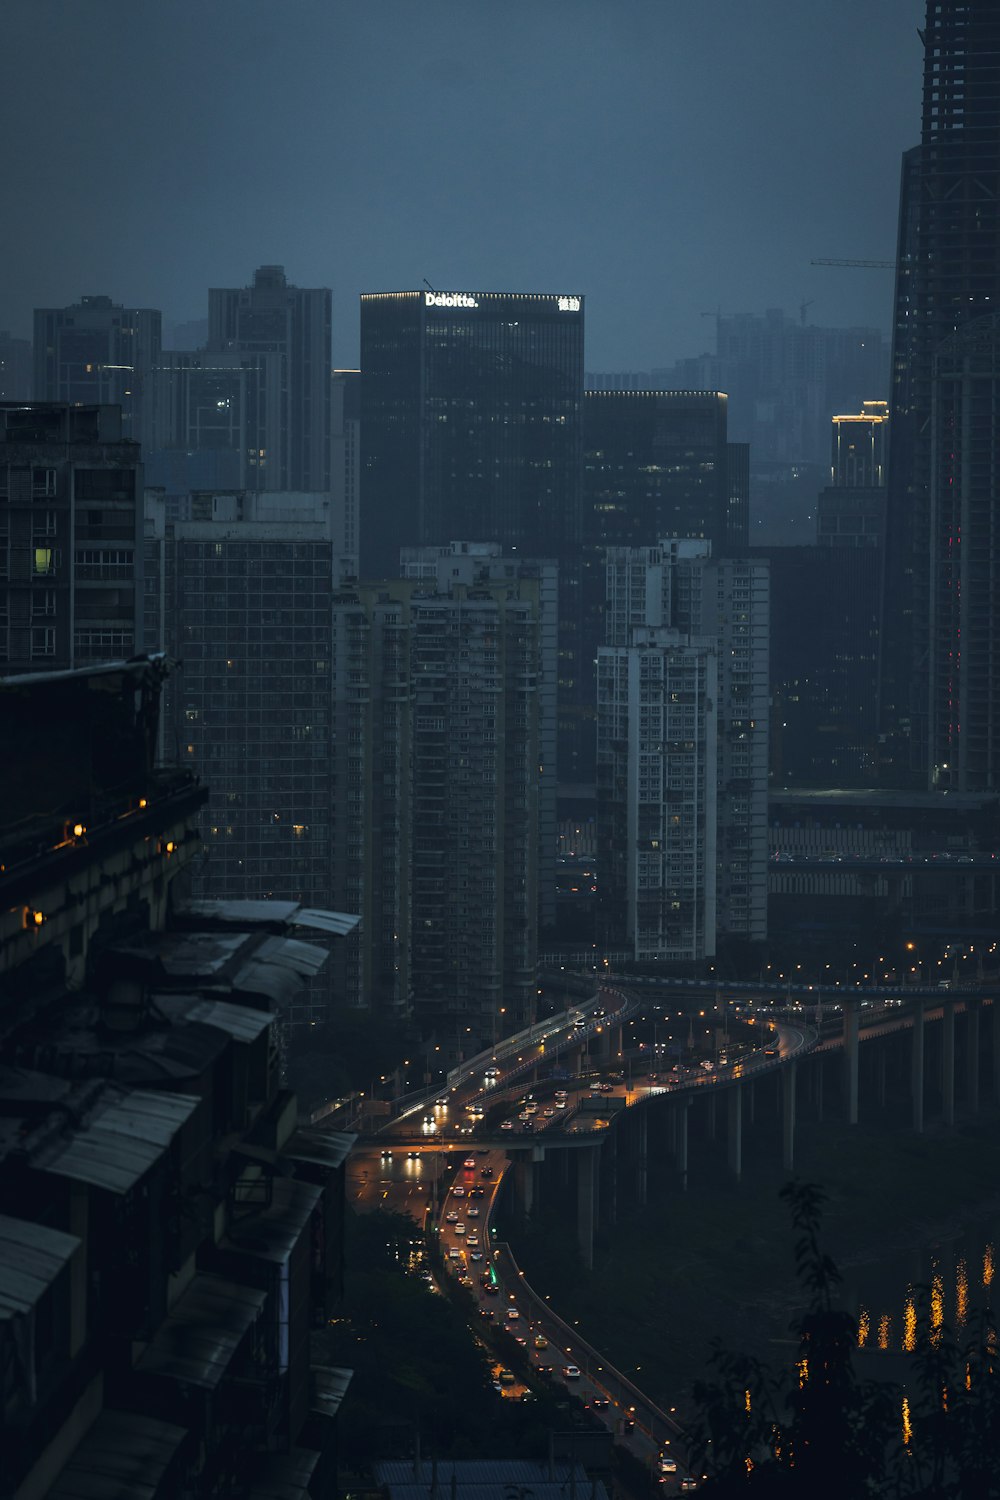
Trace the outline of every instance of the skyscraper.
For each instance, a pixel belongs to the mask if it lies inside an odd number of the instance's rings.
[[[65,402],[78,405],[117,404],[122,408],[122,433],[125,438],[139,440],[145,378],[159,356],[161,344],[161,315],[158,310],[128,308],[113,303],[107,295],[82,296],[79,303],[65,308],[38,308],[34,314],[34,395],[38,401]]]
[[[459,537],[497,543],[524,556],[556,559],[560,568],[559,781],[583,780],[586,746],[592,727],[579,600],[584,300],[575,295],[427,291],[364,295],[361,300],[361,576],[390,577],[397,573],[400,546],[448,545]]]
[[[993,0],[927,0],[921,142],[903,157],[893,344],[890,451],[881,643],[880,708],[884,777],[889,783],[974,791],[1000,788],[1000,695],[996,663],[1000,644],[1000,599],[994,577],[1000,554],[1000,514],[990,468],[998,459],[995,407],[1000,391],[996,312],[1000,282],[1000,12]]]
[[[331,351],[332,295],[328,288],[304,289],[288,283],[283,266],[260,266],[250,287],[209,290],[209,354],[236,354],[242,364],[260,364],[268,373],[259,377],[264,387],[249,430],[255,444],[250,463],[255,472],[246,482],[261,490],[329,492],[331,480],[330,434],[331,430]]]

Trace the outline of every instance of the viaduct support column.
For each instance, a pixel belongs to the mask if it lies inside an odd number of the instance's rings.
[[[992,1001],[992,1059],[993,1081],[993,1100],[1000,1099],[1000,995],[994,993]]]
[[[857,1125],[859,1117],[859,1092],[858,1088],[859,1066],[859,1048],[857,1002],[853,997],[849,998],[845,997],[843,1004],[844,1024],[843,1041],[846,1077],[845,1076],[847,1108],[847,1117],[849,1125]]]
[[[647,1180],[648,1164],[648,1129],[647,1114],[645,1109],[636,1110],[637,1118],[637,1194],[639,1206],[644,1208],[647,1203],[648,1184]]]
[[[716,1097],[714,1093],[710,1093],[708,1100],[708,1118],[707,1125],[708,1139],[714,1141],[716,1137],[717,1118],[716,1103]]]
[[[980,1033],[980,1017],[981,1003],[978,997],[970,998],[966,1002],[966,1090],[967,1108],[972,1113],[979,1113]]]
[[[728,1095],[728,1163],[730,1169],[738,1182],[741,1178],[742,1170],[742,1085],[738,1083],[730,1088]]]
[[[783,1134],[783,1168],[790,1173],[794,1168],[794,1150],[796,1083],[797,1061],[792,1061],[782,1070],[782,1112]]]
[[[577,1153],[577,1224],[578,1242],[585,1269],[593,1269],[593,1249],[595,1206],[595,1180],[597,1168],[598,1146],[582,1147]]]
[[[681,1100],[677,1108],[676,1119],[676,1162],[681,1182],[682,1191],[687,1191],[688,1169],[688,1112],[690,1104],[690,1100]]]
[[[944,1001],[942,1019],[942,1089],[944,1122],[946,1126],[953,1126],[955,1117],[955,1001],[949,998]]]
[[[912,1034],[911,1069],[912,1126],[915,1132],[922,1133],[924,1128],[924,1001],[922,996],[914,1000],[912,1014],[913,1019]]]
[[[516,1158],[514,1165],[515,1202],[519,1211],[527,1219],[531,1218],[534,1205],[535,1171],[534,1163],[530,1154]]]

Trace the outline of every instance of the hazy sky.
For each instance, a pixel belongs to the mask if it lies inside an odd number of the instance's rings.
[[[431,285],[444,289],[582,292],[587,296],[587,367],[642,370],[713,346],[714,329],[703,313],[807,308],[812,323],[888,325],[892,273],[811,267],[813,257],[891,258],[894,254],[900,152],[919,138],[921,0],[4,0],[0,4],[0,123],[5,145],[0,207],[0,327],[28,336],[34,305],[62,305],[100,291],[128,304],[161,307],[168,322],[206,316],[206,287],[245,285],[260,263],[281,263],[296,284],[334,288],[334,363],[356,364],[359,292]]]

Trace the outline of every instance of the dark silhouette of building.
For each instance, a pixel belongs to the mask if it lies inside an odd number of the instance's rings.
[[[997,458],[996,415],[998,351],[995,313],[1000,290],[1000,10],[989,0],[929,0],[926,12],[921,143],[903,156],[893,343],[890,452],[880,679],[880,711],[884,778],[892,785],[973,791],[1000,788],[999,595],[994,578],[1000,551],[995,483],[987,474]]]
[[[299,1125],[295,1097],[280,1086],[273,1010],[327,954],[288,935],[310,920],[297,906],[191,903],[184,888],[200,843],[194,822],[205,792],[190,771],[153,769],[162,659],[144,658],[69,672],[0,679],[0,1256],[0,1365],[3,1369],[3,1488],[13,1495],[142,1494],[156,1500],[196,1494],[301,1500],[335,1486],[333,1422],[351,1373],[324,1364],[322,1331],[341,1295],[345,1158],[354,1137]]]
[[[448,545],[458,537],[495,542],[522,555],[556,559],[560,568],[559,778],[562,783],[585,779],[593,764],[591,699],[579,595],[584,311],[582,296],[438,291],[369,294],[361,298],[361,577],[389,578],[397,574],[401,546]]]
[[[0,658],[8,672],[46,671],[128,656],[137,650],[143,562],[140,449],[137,443],[122,439],[121,414],[117,406],[40,403],[0,404]]]
[[[33,371],[32,344],[29,340],[12,337],[7,331],[0,331],[0,401],[25,401],[31,399]]]
[[[158,310],[128,308],[114,303],[107,295],[83,296],[78,304],[63,308],[38,308],[34,314],[34,395],[36,400],[88,405],[117,403],[121,408],[123,436],[139,441],[145,382],[161,351],[161,314]]]

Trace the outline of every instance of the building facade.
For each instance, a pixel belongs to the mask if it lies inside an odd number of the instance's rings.
[[[159,357],[162,339],[162,319],[159,310],[124,308],[105,295],[83,296],[78,303],[68,307],[34,309],[34,398],[39,401],[68,403],[75,405],[117,404],[121,407],[123,437],[140,440],[145,381]]]
[[[0,405],[0,657],[6,672],[46,671],[131,656],[139,645],[142,578],[142,476],[139,445],[122,438],[120,410],[110,406],[31,403]]]
[[[32,396],[33,370],[32,346],[30,340],[16,338],[6,331],[0,331],[0,402],[30,400]]]
[[[892,416],[880,670],[880,724],[885,784],[977,792],[1000,786],[1000,703],[992,686],[999,623],[989,577],[997,562],[996,509],[977,470],[990,458],[996,423],[989,404],[996,391],[993,316],[1000,290],[1000,92],[995,61],[1000,48],[1000,13],[989,1],[928,0],[925,28],[921,142],[903,157],[893,339]]]

